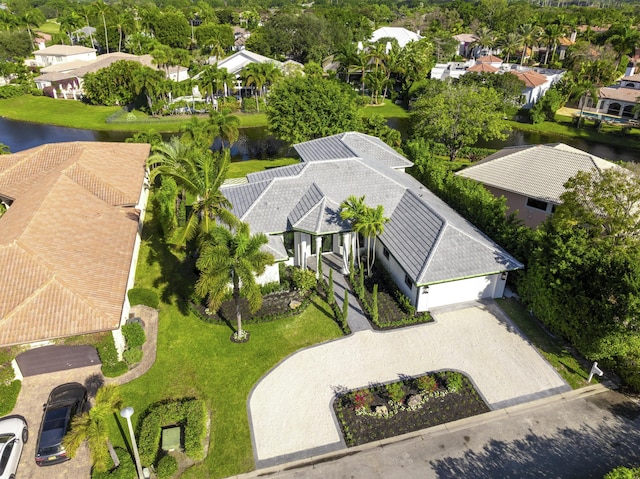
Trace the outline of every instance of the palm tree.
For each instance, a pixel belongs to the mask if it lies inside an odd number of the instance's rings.
[[[539,34],[539,28],[531,23],[527,24],[520,25],[517,32],[521,39],[522,39],[523,47],[520,63],[521,65],[524,63],[524,59],[530,46],[532,48]]]
[[[356,233],[356,243],[357,265],[360,266],[360,260],[358,252],[360,248],[359,241],[359,234],[361,226],[361,221],[365,213],[367,207],[365,203],[365,196],[358,197],[351,195],[340,204],[339,214],[341,219],[350,222],[352,230]]]
[[[552,51],[551,58],[552,63],[553,61],[558,42],[558,40],[562,37],[564,33],[561,26],[557,24],[553,23],[554,24],[547,25],[541,33],[540,38],[546,45],[545,57],[544,64],[548,64],[548,58],[550,49]]]
[[[200,256],[196,264],[200,272],[200,277],[196,284],[197,293],[208,298],[208,306],[213,311],[217,311],[221,305],[227,293],[229,284],[231,280],[237,323],[237,327],[234,337],[238,340],[246,339],[246,334],[242,329],[242,317],[240,305],[240,296],[246,298],[252,312],[260,308],[262,301],[260,286],[256,280],[256,276],[263,274],[267,266],[273,264],[274,260],[272,255],[260,249],[269,242],[266,235],[261,233],[251,236],[248,223],[239,223],[233,231],[224,227],[219,226],[212,229],[204,245]]]
[[[11,153],[10,150],[9,146],[2,143],[0,143],[0,155],[9,154]]]
[[[201,120],[197,116],[193,116],[188,123],[183,124],[180,129],[182,135],[180,138],[181,143],[201,149],[208,149],[213,142],[213,139],[216,135],[213,127],[209,122]]]
[[[25,12],[22,18],[23,23],[27,28],[31,41],[33,43],[32,28],[37,28],[42,24],[46,22],[46,18],[40,9],[35,8],[31,8]]]
[[[219,80],[223,86],[224,94],[225,97],[229,96],[231,91],[233,91],[235,85],[236,79],[235,75],[231,73],[225,68],[218,69]]]
[[[257,111],[259,111],[259,104],[258,93],[262,90],[263,86],[266,82],[265,73],[261,63],[251,63],[243,68],[241,72],[241,78],[243,79],[245,86],[252,86],[253,84],[255,95]]]
[[[174,137],[169,143],[164,143],[154,148],[155,153],[147,159],[151,170],[152,179],[159,175],[173,179],[182,191],[182,199],[193,198],[186,223],[175,240],[175,244],[179,246],[185,246],[188,241],[198,235],[201,239],[205,237],[215,224],[216,218],[229,226],[236,225],[237,219],[229,210],[231,204],[224,195],[219,191],[226,177],[230,161],[229,151],[214,154],[207,149],[193,148]]]
[[[153,101],[160,93],[164,79],[163,73],[148,67],[143,67],[136,70],[133,75],[133,84],[136,95],[144,93],[147,100],[147,104],[152,114],[155,114],[153,110]]]
[[[110,10],[110,6],[105,3],[104,0],[95,0],[92,5],[94,10],[98,15],[102,17],[105,36],[105,42],[106,46],[107,54],[110,53],[106,21],[106,15]]]
[[[640,40],[640,32],[630,25],[622,25],[615,27],[615,33],[609,37],[608,41],[616,52],[618,54],[616,64],[616,70],[619,65],[623,56],[628,54],[634,52]]]
[[[506,54],[506,63],[509,63],[511,55],[515,53],[522,47],[523,43],[522,37],[516,33],[511,32],[506,35],[499,43],[501,47],[502,52]]]
[[[497,39],[496,35],[490,28],[486,27],[479,27],[475,33],[477,40],[472,44],[479,47],[481,51],[480,52],[481,54],[486,53],[491,53],[493,48],[496,44]]]
[[[72,10],[68,10],[62,15],[58,19],[60,26],[60,30],[65,32],[68,36],[71,45],[73,45],[72,33],[80,28],[82,24],[82,17]]]
[[[206,67],[198,76],[198,84],[206,98],[213,97],[219,90],[218,86],[220,81],[220,76],[219,71],[216,65],[211,65]]]
[[[383,71],[374,70],[366,74],[365,81],[371,93],[371,99],[372,103],[376,105],[380,103],[380,99],[379,98],[382,92],[386,90],[391,83]]]
[[[370,277],[372,273],[372,269],[375,259],[375,248],[377,237],[384,232],[384,224],[389,221],[389,218],[384,217],[384,208],[381,204],[374,208],[366,208],[362,216],[359,221],[360,225],[360,229],[367,239],[367,273]],[[373,238],[373,246],[372,248],[371,241]]]
[[[63,443],[70,457],[74,456],[82,442],[87,441],[91,452],[91,462],[96,471],[107,471],[109,452],[112,452],[112,458],[115,454],[108,437],[109,431],[108,421],[122,406],[122,398],[117,385],[106,385],[99,389],[96,394],[94,406],[87,412],[79,416],[74,417],[71,424],[71,430],[64,436]]]
[[[171,50],[169,56],[169,64],[173,66],[177,66],[177,74],[176,81],[179,81],[180,75],[180,66],[188,66],[190,58],[191,58],[188,50],[180,48],[175,48]]]
[[[365,80],[365,76],[367,68],[369,64],[369,58],[365,50],[358,50],[356,55],[354,58],[354,65],[357,66],[361,74],[361,94],[364,95]]]
[[[90,4],[78,4],[73,8],[76,8],[84,18],[86,23],[86,27],[90,27],[89,16],[92,12],[93,8]],[[91,47],[95,47],[95,42],[90,28],[89,33],[91,43]]]
[[[211,111],[210,116],[209,123],[212,127],[214,136],[220,136],[221,140],[221,150],[225,148],[229,148],[238,140],[239,132],[240,119],[236,116],[232,114],[230,108],[224,108],[220,111]]]
[[[356,43],[350,42],[346,42],[341,46],[337,52],[334,57],[335,61],[340,62],[340,71],[344,73],[346,83],[349,83],[349,79],[351,67],[358,63],[357,62],[356,57],[358,52]]]

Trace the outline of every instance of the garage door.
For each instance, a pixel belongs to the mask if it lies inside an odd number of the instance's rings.
[[[72,369],[101,364],[99,357],[95,348],[91,346],[46,346],[27,351],[17,356],[16,361],[24,377]]]
[[[430,285],[428,296],[428,310],[436,307],[459,303],[492,297],[495,288],[493,283],[499,278],[495,275],[467,279],[453,282]]]

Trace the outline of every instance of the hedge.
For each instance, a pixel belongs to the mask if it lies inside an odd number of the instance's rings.
[[[160,459],[156,468],[156,473],[159,479],[167,479],[175,475],[178,470],[178,463],[176,458],[167,454]]]
[[[128,371],[128,365],[123,361],[119,361],[112,334],[105,334],[102,340],[95,345],[102,364],[102,372],[105,377],[114,377],[119,376]]]
[[[19,393],[21,389],[21,381],[17,380],[13,380],[10,384],[6,385],[0,385],[0,417],[8,414],[12,411],[16,404]]]
[[[183,399],[164,402],[150,406],[145,413],[140,428],[138,445],[141,463],[148,466],[154,464],[157,460],[160,448],[161,432],[163,427],[178,424],[184,428],[184,451],[186,455],[195,460],[204,460],[204,442],[206,435],[206,425],[207,413],[204,401],[197,399]]]
[[[116,446],[115,448],[116,454],[120,461],[120,464],[116,469],[111,459],[109,459],[109,470],[105,471],[100,471],[92,470],[91,479],[131,479],[137,476],[137,471],[133,459],[126,449]]]
[[[124,337],[126,341],[127,348],[133,349],[142,347],[146,340],[145,332],[142,326],[138,323],[130,323],[122,326],[122,332]]]
[[[156,292],[152,290],[144,288],[133,288],[128,291],[128,295],[129,301],[131,305],[145,305],[157,309],[159,304],[159,300],[158,296]]]

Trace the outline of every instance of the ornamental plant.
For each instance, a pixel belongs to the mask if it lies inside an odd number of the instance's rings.
[[[438,383],[434,377],[430,375],[424,375],[426,376],[421,376],[416,379],[417,386],[420,391],[426,393],[430,393],[436,391],[438,387]]]
[[[387,384],[385,388],[388,395],[391,400],[396,403],[400,404],[405,400],[406,394],[403,383],[401,382],[395,382],[393,383]]]
[[[372,393],[367,389],[362,389],[360,390],[354,391],[353,396],[355,406],[356,410],[361,409],[369,409],[373,402],[374,398]]]

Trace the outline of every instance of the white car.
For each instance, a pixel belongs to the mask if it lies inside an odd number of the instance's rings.
[[[11,416],[0,419],[0,479],[14,479],[24,445],[28,439],[28,430],[27,425],[24,419],[18,416]]]

